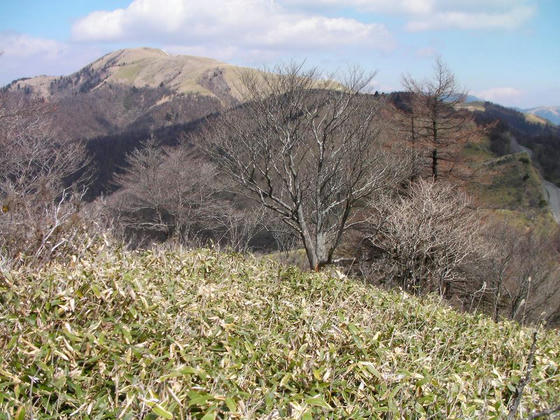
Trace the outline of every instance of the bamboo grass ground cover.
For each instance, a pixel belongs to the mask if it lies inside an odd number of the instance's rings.
[[[104,245],[76,261],[35,272],[24,270],[0,273],[0,418],[168,419],[261,418],[502,418],[507,412],[507,406],[524,371],[533,331],[506,321],[496,324],[485,316],[457,313],[432,297],[419,299],[398,291],[388,292],[365,285],[336,273],[307,273],[249,256],[223,254],[208,250],[127,252]],[[519,413],[523,415],[560,404],[560,339],[557,331],[540,331],[533,376],[524,393]]]

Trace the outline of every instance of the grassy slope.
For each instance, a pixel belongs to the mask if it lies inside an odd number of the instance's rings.
[[[476,191],[483,202],[491,208],[497,208],[522,210],[539,209],[546,208],[546,202],[544,198],[541,184],[543,184],[537,172],[531,163],[529,156],[525,153],[519,153],[505,156],[484,162],[484,170],[489,177],[478,184]]]
[[[489,139],[485,137],[479,142],[466,144],[462,151],[462,157],[469,162],[475,168],[473,181],[467,187],[468,192],[475,198],[480,208],[488,210],[487,214],[492,214],[494,218],[504,219],[517,226],[531,226],[544,231],[550,231],[557,226],[551,214],[545,198],[542,183],[542,179],[527,153],[516,153],[497,157],[491,152]]]
[[[525,367],[531,331],[508,321],[497,324],[485,317],[457,313],[432,298],[417,299],[403,293],[381,291],[337,275],[303,273],[265,261],[207,251],[136,254],[103,248],[66,267],[54,266],[39,273],[10,273],[0,278],[0,414],[0,418],[16,414],[36,417],[66,418],[72,413],[81,418],[157,418],[230,418],[279,417],[380,418],[387,412],[410,418],[488,418],[505,413],[508,400]],[[540,332],[535,368],[521,405],[522,413],[559,404],[560,374],[560,339],[557,331]]]

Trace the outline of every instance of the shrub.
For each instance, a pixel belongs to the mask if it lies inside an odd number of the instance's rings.
[[[477,287],[470,275],[469,266],[476,266],[476,261],[482,258],[485,252],[485,246],[480,235],[481,230],[476,215],[467,196],[449,185],[430,181],[421,180],[411,184],[405,194],[397,196],[385,196],[372,206],[372,213],[361,240],[361,270],[391,285],[397,285],[413,293],[437,292],[442,295],[457,295],[468,296],[473,287]]]

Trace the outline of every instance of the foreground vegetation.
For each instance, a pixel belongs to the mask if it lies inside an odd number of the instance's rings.
[[[525,370],[533,331],[508,321],[495,323],[485,316],[457,313],[434,297],[417,298],[399,291],[386,292],[347,278],[338,272],[308,273],[249,256],[222,254],[209,250],[128,252],[104,243],[93,248],[82,257],[34,271],[5,271],[0,274],[0,413],[0,418],[182,418],[383,418],[390,416],[413,418],[490,418],[504,416]],[[524,415],[559,405],[560,373],[560,338],[557,331],[540,330],[534,368],[517,413]]]

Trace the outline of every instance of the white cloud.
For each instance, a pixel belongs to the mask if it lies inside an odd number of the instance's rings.
[[[123,23],[124,9],[118,9],[110,13],[99,11],[94,12],[87,16],[88,21],[83,20],[79,21],[73,27],[73,33],[78,40],[86,40],[90,39],[105,40],[112,40],[117,38],[123,36]]]
[[[53,40],[33,37],[27,35],[10,32],[0,32],[0,49],[5,57],[29,57],[35,55],[45,55],[51,58],[55,58],[64,52],[65,48],[64,44],[58,42]]]
[[[418,31],[434,29],[456,28],[459,29],[512,29],[518,27],[531,18],[534,13],[534,8],[522,6],[507,11],[491,13],[483,12],[462,12],[458,11],[438,12],[432,15],[409,21],[406,26],[409,31]]]
[[[125,9],[118,9],[111,11],[96,11],[81,19],[74,24],[72,32],[75,41],[136,41],[157,42],[167,45],[180,45],[195,49],[210,45],[220,48],[299,50],[328,49],[351,46],[388,51],[394,48],[395,42],[386,27],[382,24],[364,23],[354,19],[338,17],[326,17],[319,13],[295,12],[289,10],[280,3],[272,0],[168,0],[164,2],[157,0],[135,0]]]
[[[394,0],[390,1],[384,0],[281,0],[282,4],[311,8],[336,7],[347,7],[356,8],[362,10],[383,13],[395,13],[418,14],[422,14],[431,12],[436,4],[436,0]]]
[[[406,28],[411,31],[452,28],[463,29],[510,29],[518,27],[531,18],[536,10],[536,0],[394,0],[390,1],[380,0],[283,0],[283,3],[310,9],[329,7],[337,8],[344,7],[356,8],[361,11],[402,15],[407,19]]]
[[[3,85],[15,79],[23,77],[30,77],[42,74],[58,75],[72,72],[78,70],[80,66],[86,64],[101,55],[103,51],[95,47],[85,49],[81,46],[76,46],[49,39],[33,37],[28,35],[11,32],[0,32],[0,85]]]
[[[497,87],[475,92],[472,93],[476,96],[489,101],[498,103],[506,105],[516,105],[518,101],[522,99],[523,92],[515,88],[511,87]]]

